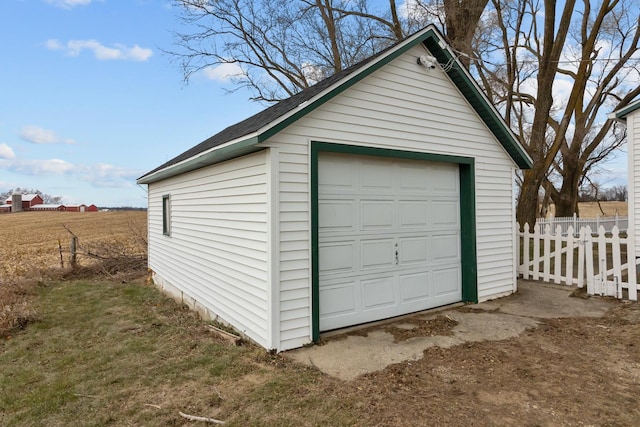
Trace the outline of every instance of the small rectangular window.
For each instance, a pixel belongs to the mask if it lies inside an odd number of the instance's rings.
[[[170,222],[171,218],[170,211],[170,195],[164,195],[162,199],[163,229],[163,234],[169,236],[170,234]]]

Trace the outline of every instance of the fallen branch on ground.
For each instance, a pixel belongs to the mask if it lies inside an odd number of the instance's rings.
[[[179,415],[184,418],[191,421],[200,421],[217,424],[225,424],[225,422],[223,421],[211,418],[203,417],[199,416],[189,415],[179,411]]]
[[[210,331],[216,334],[220,337],[224,339],[232,344],[237,346],[241,345],[241,337],[239,336],[223,330],[212,325],[206,325],[206,328]]]

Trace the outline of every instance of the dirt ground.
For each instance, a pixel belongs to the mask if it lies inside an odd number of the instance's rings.
[[[345,384],[343,388],[333,392],[348,395],[356,393],[366,396],[362,410],[361,425],[397,426],[441,425],[480,425],[547,426],[570,425],[640,426],[640,308],[638,304],[612,301],[612,308],[602,318],[580,318],[548,319],[516,338],[500,341],[470,343],[445,349],[434,347],[426,349],[422,359],[389,366],[381,371],[365,375]],[[447,334],[451,323],[441,320],[433,323],[435,330],[430,330],[427,323],[419,329],[426,334]]]

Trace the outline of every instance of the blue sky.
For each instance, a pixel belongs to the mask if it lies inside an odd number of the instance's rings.
[[[94,203],[100,206],[146,206],[146,189],[135,184],[136,178],[226,127],[263,109],[264,105],[248,101],[249,94],[243,90],[230,95],[224,90],[233,88],[223,81],[199,74],[185,86],[178,64],[160,50],[173,48],[171,31],[178,29],[177,13],[168,0],[1,0],[0,5],[0,188],[0,193],[16,187],[33,188],[54,196],[63,196],[63,203]]]

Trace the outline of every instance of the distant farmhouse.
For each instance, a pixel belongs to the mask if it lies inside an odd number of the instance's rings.
[[[4,204],[0,205],[0,213],[4,213],[26,211],[55,211],[78,212],[98,212],[98,208],[95,204],[87,205],[83,204],[77,205],[49,204],[45,204],[41,196],[37,194],[25,194],[23,195],[15,194],[4,201]]]

